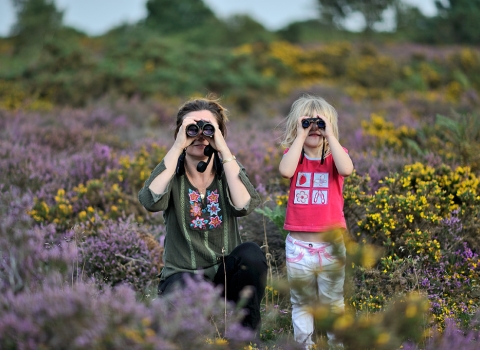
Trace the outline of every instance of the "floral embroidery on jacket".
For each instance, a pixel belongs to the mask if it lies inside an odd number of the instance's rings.
[[[200,216],[202,215],[202,211],[201,204],[196,202],[192,203],[194,204],[191,204],[190,212],[191,216]]]
[[[192,191],[194,190],[189,189],[189,197],[190,203],[194,202],[198,202],[201,201],[201,197],[199,193],[196,191]]]
[[[218,203],[219,193],[218,195],[217,190],[213,190],[215,191],[207,191],[208,196],[207,197],[208,201],[211,203]]]
[[[212,217],[209,224],[210,224],[210,228],[215,228],[219,226],[222,222],[222,217],[220,216],[215,216],[217,217]]]
[[[191,221],[191,226],[193,226],[193,228],[204,229],[206,228],[206,224],[208,223],[208,220],[206,220],[200,217],[196,217],[195,219]]]
[[[220,208],[218,204],[219,203],[211,203],[207,205],[207,209],[210,215],[210,216],[214,216],[218,215],[219,210],[220,212]]]
[[[199,192],[195,190],[189,189],[190,216],[195,219],[191,220],[190,226],[195,229],[199,229],[203,230],[207,229],[207,224],[209,229],[213,229],[219,227],[222,223],[222,216],[218,214],[221,210],[219,203],[219,194],[217,189],[213,191],[207,191],[207,204],[205,208],[202,208],[203,203]]]

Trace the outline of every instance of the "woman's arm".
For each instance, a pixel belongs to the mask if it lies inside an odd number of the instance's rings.
[[[149,184],[148,188],[152,191],[157,194],[163,193],[166,189],[173,175],[175,174],[179,156],[182,154],[183,150],[187,147],[193,142],[194,138],[187,136],[185,131],[187,126],[198,121],[192,117],[186,117],[183,121],[180,127],[173,145],[164,158],[163,161],[166,169],[162,172],[155,178]]]
[[[166,170],[164,160],[163,160],[154,168],[149,177],[145,182],[143,187],[139,190],[138,197],[139,201],[148,211],[152,212],[156,212],[160,211],[165,210],[168,204],[169,199],[170,195],[169,189],[169,185],[166,186],[165,190],[159,193],[158,194],[149,189],[149,184]]]
[[[212,145],[220,154],[223,161],[223,166],[229,189],[231,200],[234,206],[241,208],[247,206],[251,199],[251,196],[249,192],[239,176],[241,169],[239,165],[235,159],[218,127],[216,127],[214,138],[212,141]]]
[[[242,208],[246,206],[251,201],[251,196],[243,182],[241,180],[239,175],[240,171],[240,167],[238,163],[234,160],[228,162],[223,164],[224,170],[228,185],[231,199],[233,204],[237,207]],[[232,159],[232,156],[223,158],[224,160]]]
[[[186,125],[196,121],[192,118],[186,117],[180,127],[174,143],[161,162],[152,172],[150,176],[145,182],[144,186],[140,191],[138,195],[139,200],[146,209],[150,211],[158,211],[165,210],[168,203],[168,196],[163,196],[167,191],[172,179],[175,174],[179,156],[180,156],[185,148],[192,142],[192,138],[187,137],[185,130]]]
[[[156,194],[160,194],[164,193],[171,179],[175,173],[178,160],[179,157],[183,151],[183,148],[178,149],[178,145],[174,144],[170,150],[168,151],[163,160],[166,169],[159,174],[149,183],[148,188]]]

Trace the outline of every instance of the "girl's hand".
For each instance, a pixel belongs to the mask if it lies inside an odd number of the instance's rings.
[[[304,141],[308,136],[310,130],[311,130],[313,123],[310,124],[309,127],[305,128],[304,129],[302,123],[304,119],[308,119],[311,118],[307,116],[303,116],[299,118],[297,122],[297,137],[302,138]]]
[[[323,120],[325,124],[325,128],[323,129],[319,129],[321,134],[325,137],[327,138],[332,135],[333,135],[333,129],[331,124],[329,120],[325,117],[321,115],[317,115],[317,118],[319,118]]]

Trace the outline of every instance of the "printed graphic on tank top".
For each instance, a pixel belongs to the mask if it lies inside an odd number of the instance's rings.
[[[329,175],[327,172],[313,172],[315,173],[307,172],[299,172],[297,177],[295,193],[294,194],[294,204],[303,204],[326,205],[328,204],[328,197]]]

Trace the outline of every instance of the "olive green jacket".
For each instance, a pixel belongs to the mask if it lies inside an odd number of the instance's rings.
[[[163,259],[165,265],[161,274],[161,281],[178,272],[186,272],[204,275],[212,281],[220,265],[222,255],[228,255],[241,241],[236,217],[246,216],[260,204],[260,197],[250,181],[242,165],[239,162],[240,168],[239,176],[252,198],[245,207],[239,208],[234,205],[231,200],[227,182],[224,171],[220,176],[216,175],[212,183],[207,189],[205,199],[201,199],[199,192],[189,181],[187,175],[173,175],[164,193],[156,194],[149,189],[150,183],[162,172],[166,169],[163,160],[153,171],[138,194],[139,201],[147,210],[152,212],[163,211],[166,228],[165,247]]]

